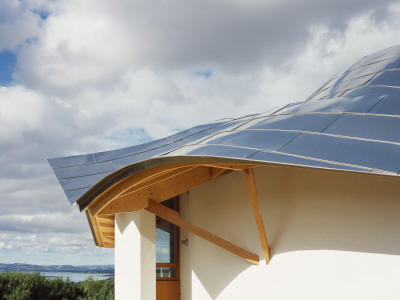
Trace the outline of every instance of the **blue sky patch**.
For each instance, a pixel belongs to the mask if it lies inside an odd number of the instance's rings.
[[[37,11],[33,10],[34,13],[38,14],[41,18],[43,20],[47,19],[47,17],[52,13],[48,11]]]
[[[2,51],[4,52],[0,52],[0,85],[5,85],[11,82],[12,80],[12,74],[13,74],[17,58],[15,53],[8,51]]]
[[[129,128],[120,132],[113,133],[112,135],[104,137],[107,139],[120,142],[125,146],[130,146],[138,144],[142,144],[153,140],[147,133],[144,129],[135,129]]]
[[[211,71],[196,71],[195,74],[198,77],[210,78],[213,74]]]

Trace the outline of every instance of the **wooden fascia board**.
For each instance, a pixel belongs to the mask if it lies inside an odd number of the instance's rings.
[[[212,243],[252,263],[257,265],[259,263],[259,259],[258,255],[252,253],[219,237],[183,219],[172,210],[156,201],[149,199],[149,204],[146,210],[176,225],[177,226],[197,235],[202,238],[207,240]]]
[[[268,242],[263,222],[262,216],[260,211],[257,192],[255,180],[254,173],[252,169],[245,169],[244,172],[249,193],[252,206],[257,227],[264,256],[267,264],[269,263],[270,259],[270,255]]]
[[[104,247],[103,242],[102,236],[100,230],[98,223],[95,217],[92,217],[89,211],[86,210],[85,212],[88,220],[89,222],[90,228],[95,241],[95,244],[100,247]]]

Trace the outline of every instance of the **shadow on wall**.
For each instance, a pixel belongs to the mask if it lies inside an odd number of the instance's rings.
[[[270,244],[272,256],[279,253],[301,250],[318,250],[323,249],[400,255],[400,198],[400,178],[394,177],[301,168],[263,168],[256,171],[257,186],[259,191],[263,217]]]
[[[262,259],[262,251],[259,247],[257,227],[254,222],[248,222],[250,226],[242,226],[242,221],[253,217],[251,207],[243,211],[241,206],[229,205],[223,199],[235,198],[248,199],[247,189],[229,189],[231,175],[227,175],[192,190],[189,197],[181,197],[181,214],[183,218],[222,238],[256,254]],[[231,283],[238,274],[253,266],[253,264],[195,235],[182,230],[180,239],[189,238],[189,246],[181,246],[181,277],[182,299],[192,299],[192,295],[196,295],[195,299],[214,299],[220,294],[224,287]],[[191,284],[195,281],[200,281],[201,285]],[[203,286],[207,289],[200,290],[198,286]],[[213,277],[217,280],[209,280]],[[238,223],[237,216],[240,215]]]
[[[273,260],[276,254],[301,250],[335,250],[400,255],[400,186],[399,178],[383,176],[303,168],[269,166],[255,168],[255,174],[261,210]],[[263,258],[262,252],[244,177],[240,172],[234,172],[191,190],[189,198],[182,201],[182,214],[184,218],[205,229],[258,255]],[[191,299],[192,294],[200,299],[203,292],[205,297],[214,299],[240,274],[247,271],[252,272],[251,268],[259,268],[216,246],[188,233],[184,233],[189,239],[189,247],[182,247],[181,256],[182,261],[181,268],[183,285],[187,289],[182,293],[186,295],[183,299]],[[193,284],[197,279],[202,284]],[[261,268],[266,261],[260,261]],[[201,287],[202,290],[188,290]],[[210,277],[218,279],[210,281]]]

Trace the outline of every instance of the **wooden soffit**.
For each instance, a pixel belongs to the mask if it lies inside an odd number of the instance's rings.
[[[97,246],[111,248],[115,246],[114,241],[114,215],[118,213],[131,212],[146,209],[156,213],[163,212],[162,207],[156,205],[161,202],[186,192],[202,184],[233,171],[244,171],[254,212],[263,250],[267,263],[269,259],[269,249],[258,206],[258,202],[255,187],[254,175],[250,169],[257,165],[240,163],[206,162],[179,163],[161,166],[132,175],[113,185],[98,196],[85,208],[88,220]],[[194,233],[227,250],[251,262],[258,263],[259,257],[210,233],[205,232],[189,222],[180,219],[173,221],[187,230],[195,228]]]

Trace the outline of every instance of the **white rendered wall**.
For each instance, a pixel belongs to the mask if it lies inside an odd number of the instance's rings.
[[[130,299],[141,300],[156,300],[156,245],[155,216],[147,211],[143,210],[138,212],[118,214],[115,215],[115,298],[118,300]]]
[[[181,246],[181,284],[182,300],[235,299],[400,299],[400,183],[399,178],[298,168],[258,167],[255,172],[261,210],[270,245],[272,258],[268,266],[262,261],[256,266],[182,229],[181,239],[189,238],[188,246]],[[262,252],[244,177],[240,172],[233,172],[192,190],[181,197],[181,214],[183,218],[262,257]]]

